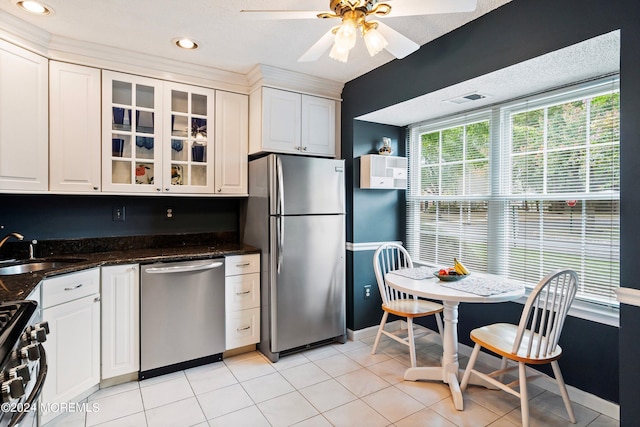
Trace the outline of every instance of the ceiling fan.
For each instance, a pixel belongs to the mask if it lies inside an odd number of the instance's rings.
[[[476,7],[477,0],[329,0],[329,8],[332,12],[312,10],[240,10],[245,14],[254,18],[277,19],[319,19],[339,18],[343,22],[326,33],[306,52],[299,58],[297,62],[308,62],[317,60],[331,45],[330,57],[341,62],[347,62],[349,51],[355,46],[358,32],[362,36],[369,54],[373,56],[385,49],[397,58],[401,59],[418,49],[419,45],[382,22],[367,19],[373,17],[396,17],[473,11]]]

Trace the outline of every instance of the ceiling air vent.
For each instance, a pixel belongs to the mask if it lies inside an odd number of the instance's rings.
[[[448,102],[456,104],[461,104],[486,98],[489,96],[487,95],[482,94],[475,92],[466,95],[449,99],[445,100],[445,102]]]

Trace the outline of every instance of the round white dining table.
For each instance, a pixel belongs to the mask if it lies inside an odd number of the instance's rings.
[[[454,405],[459,410],[463,410],[463,399],[459,384],[458,341],[457,325],[458,321],[458,307],[460,302],[473,303],[495,303],[515,300],[523,296],[525,292],[525,286],[518,282],[509,280],[501,276],[481,273],[472,273],[474,283],[480,283],[485,280],[487,283],[504,282],[511,284],[518,284],[517,289],[488,296],[484,296],[461,290],[454,289],[443,286],[446,282],[442,282],[434,276],[424,279],[415,279],[390,272],[385,275],[385,280],[392,287],[402,292],[429,299],[442,301],[444,307],[443,316],[444,320],[443,343],[443,353],[441,366],[417,367],[411,367],[406,370],[404,377],[406,381],[427,380],[442,381],[449,385]]]

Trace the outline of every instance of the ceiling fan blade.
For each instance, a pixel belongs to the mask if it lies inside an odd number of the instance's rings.
[[[401,34],[387,25],[377,20],[378,25],[377,30],[387,41],[388,45],[384,48],[397,58],[401,59],[419,49],[419,45]]]
[[[333,28],[326,33],[306,52],[298,59],[298,62],[310,62],[319,59],[322,54],[332,45],[334,39]]]
[[[240,17],[247,19],[261,19],[278,20],[301,19],[318,19],[317,16],[320,13],[330,12],[329,7],[330,3],[326,0],[272,0],[265,3],[261,1],[263,9],[245,9],[241,10]],[[245,0],[245,4],[250,3]]]
[[[316,15],[327,11],[319,10],[241,10],[240,17],[248,19],[258,19],[263,20],[268,19],[277,20],[300,19],[318,19]]]
[[[413,0],[385,0],[391,7],[391,11],[388,17],[394,17],[418,15],[441,14],[463,12],[470,12],[475,10],[477,5],[477,0],[421,0],[417,1]]]

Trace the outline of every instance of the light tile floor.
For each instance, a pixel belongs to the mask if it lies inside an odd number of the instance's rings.
[[[503,392],[470,385],[464,396],[465,411],[455,411],[447,386],[437,382],[412,382],[403,380],[403,373],[409,364],[408,349],[392,340],[382,340],[378,353],[371,356],[373,337],[344,344],[332,344],[283,357],[273,364],[257,351],[227,358],[223,361],[138,382],[131,382],[99,390],[88,398],[88,404],[99,403],[97,412],[79,412],[64,414],[49,423],[45,427],[83,426],[136,427],[186,426],[235,427],[289,426],[306,427],[340,426],[454,427],[473,426],[512,427],[521,425],[519,400]],[[561,397],[534,386],[529,386],[531,427],[575,426],[568,421]],[[574,402],[577,426],[602,427],[619,426],[619,422]],[[417,340],[418,365],[438,365],[442,347],[427,337]],[[464,358],[460,365],[467,365]]]

